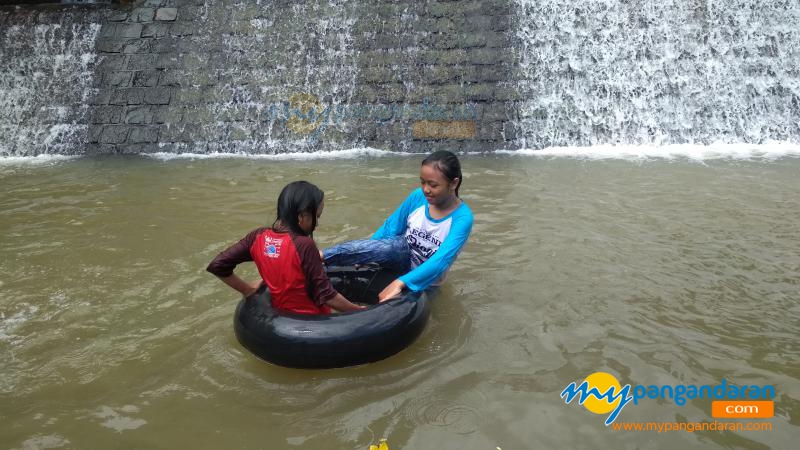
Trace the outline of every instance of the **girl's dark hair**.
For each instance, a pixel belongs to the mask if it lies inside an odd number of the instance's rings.
[[[273,225],[273,229],[278,221],[285,227],[297,234],[306,236],[306,232],[301,229],[299,225],[298,217],[301,213],[305,212],[310,214],[312,218],[312,232],[307,235],[311,235],[317,224],[317,213],[324,198],[324,193],[317,186],[305,181],[295,181],[285,186],[279,195],[277,203],[277,216]]]
[[[458,190],[463,180],[460,162],[459,161],[456,155],[449,151],[441,150],[432,153],[422,161],[422,165],[427,165],[432,166],[438,170],[451,182],[456,178],[459,180],[455,190],[456,196],[458,196]]]

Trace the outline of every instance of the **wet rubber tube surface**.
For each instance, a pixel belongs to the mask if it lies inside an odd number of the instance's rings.
[[[397,353],[412,343],[423,331],[430,314],[429,301],[430,292],[407,292],[403,297],[372,306],[367,310],[326,316],[288,314],[272,309],[268,290],[263,286],[259,291],[239,303],[234,318],[234,327],[237,338],[242,345],[261,358],[282,366],[302,368],[330,368],[356,365],[380,360]],[[375,302],[378,294],[397,274],[370,268],[330,268],[328,274],[336,289],[352,301]]]

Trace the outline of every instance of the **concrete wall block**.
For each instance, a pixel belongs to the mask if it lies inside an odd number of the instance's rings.
[[[113,39],[117,37],[117,26],[122,24],[117,23],[113,23],[109,22],[102,25],[99,33],[98,34],[98,39]]]
[[[177,54],[178,53],[159,53],[157,57],[155,64],[152,68],[161,69],[174,69],[180,67],[181,63]]]
[[[163,116],[164,123],[171,124],[179,124],[184,122],[184,109],[173,105],[168,106],[157,106],[157,108],[163,108],[163,110],[159,110],[159,118]],[[158,119],[154,116],[154,120]]]
[[[158,84],[161,86],[182,86],[185,78],[185,74],[183,71],[174,69],[168,69],[161,72],[161,75]]]
[[[92,110],[90,121],[91,124],[118,124],[122,122],[123,106],[98,106]]]
[[[170,118],[169,111],[170,107],[166,105],[160,105],[156,106],[150,106],[150,110],[153,116],[152,123],[157,124],[161,124],[168,123]]]
[[[130,128],[126,125],[104,125],[100,135],[99,142],[105,144],[121,144],[126,141]]]
[[[141,37],[145,37],[162,38],[168,36],[170,33],[170,23],[150,23],[144,25],[142,30]]]
[[[512,68],[503,64],[499,65],[475,66],[478,75],[479,81],[490,82],[495,82],[508,79],[508,75],[511,69]]]
[[[514,119],[515,114],[512,108],[504,103],[495,101],[495,102],[486,103],[480,110],[478,118],[484,121],[489,122],[506,121]]]
[[[89,106],[105,105],[109,104],[112,95],[112,91],[105,89],[97,90],[90,96]]]
[[[144,54],[152,52],[151,48],[152,42],[150,39],[139,39],[137,40],[133,40],[124,45],[123,53],[128,54]]]
[[[455,33],[432,33],[423,40],[423,44],[438,49],[453,49],[459,47],[459,42],[460,36]]]
[[[101,72],[108,72],[112,71],[125,70],[128,58],[127,56],[120,54],[106,54],[101,56],[100,60],[97,65],[97,70]]]
[[[455,82],[458,77],[458,70],[455,66],[439,65],[434,65],[432,66],[426,66],[422,72],[422,81],[432,85],[437,85]]]
[[[146,88],[130,88],[126,89],[127,93],[127,105],[136,105],[141,104],[145,102],[145,97],[150,94],[150,90]]]
[[[108,104],[113,105],[123,105],[123,106],[128,104],[127,91],[126,89],[115,89],[117,90],[106,91],[110,93]]]
[[[155,19],[158,21],[175,21],[177,17],[178,13],[177,8],[160,8],[156,10]]]
[[[498,121],[493,122],[483,121],[478,121],[476,129],[476,139],[494,141],[502,141],[504,132],[503,123]]]
[[[476,33],[491,30],[492,25],[495,12],[493,10],[492,14],[473,16],[459,16],[454,18],[454,23],[458,31],[465,33]]]
[[[195,22],[202,21],[202,17],[204,16],[204,9],[206,9],[201,6],[193,5],[181,5],[179,17],[176,17],[176,21],[177,20],[188,22]],[[234,20],[239,20],[242,18],[236,18],[230,17]],[[258,9],[257,5],[251,5],[253,6]],[[252,16],[251,19],[256,17]]]
[[[125,71],[111,71],[109,72],[105,72],[102,76],[102,85],[108,87],[130,87],[132,78],[133,72]]]
[[[119,153],[117,145],[109,144],[100,144],[95,141],[87,146],[85,154],[87,156],[92,156],[114,154]]]
[[[512,26],[515,20],[513,15],[508,14],[506,15],[497,15],[493,16],[492,20],[491,29],[495,31],[505,31],[509,30]]]
[[[481,65],[485,65],[503,63],[510,63],[514,61],[515,57],[513,52],[509,49],[476,48],[468,50],[468,59],[472,64]]]
[[[499,31],[483,32],[486,39],[486,46],[492,48],[502,48],[519,46],[521,43],[518,37],[510,33]]]
[[[90,125],[88,128],[88,134],[87,138],[89,143],[99,143],[101,136],[103,127],[100,125]]]
[[[141,37],[143,26],[141,23],[120,23],[116,24],[116,30],[114,36],[119,39],[137,39]]]
[[[195,70],[207,68],[209,65],[209,61],[212,55],[205,53],[194,53],[192,54],[185,54],[182,59],[182,67],[187,70]]]
[[[494,97],[494,84],[482,83],[477,84],[473,84],[465,86],[465,92],[466,100],[474,101],[475,100],[492,100]]]
[[[399,80],[395,80],[397,74],[392,70],[385,67],[370,67],[363,69],[360,73],[360,77],[368,83],[382,82],[401,81]]]
[[[448,50],[427,50],[419,52],[418,57],[418,62],[425,64],[458,65],[466,63],[468,60],[467,51],[463,49],[450,49]]]
[[[397,83],[389,83],[379,87],[377,90],[377,100],[382,103],[394,103],[403,101],[405,99],[407,90],[403,84]]]
[[[154,53],[166,53],[173,52],[177,49],[178,41],[174,38],[168,37],[170,38],[156,38],[151,41],[151,45],[150,50]]]
[[[460,14],[460,10],[459,5],[454,2],[437,2],[433,3],[429,3],[425,6],[424,11],[428,16],[436,18],[443,17],[454,17]]]
[[[151,54],[135,54],[129,56],[126,66],[127,70],[144,70],[151,69],[155,66],[157,59],[157,55]]]
[[[467,32],[459,35],[457,42],[458,48],[469,48],[482,47],[486,46],[487,41],[487,37],[482,33]]]
[[[162,71],[156,70],[148,70],[144,71],[139,71],[134,73],[132,81],[132,86],[137,87],[151,87],[157,85]]]
[[[129,21],[133,22],[149,22],[153,21],[155,10],[152,8],[143,7],[145,8],[136,8],[131,12]]]
[[[127,124],[149,124],[153,123],[153,113],[150,106],[133,106],[131,107],[127,107],[126,109],[124,122]]]
[[[466,100],[466,88],[460,84],[452,83],[454,84],[447,84],[439,86],[435,86],[432,92],[432,95],[427,98],[431,101],[434,101],[438,103],[446,103],[453,102],[460,103]]]
[[[395,33],[379,33],[370,39],[370,43],[369,48],[376,49],[402,49],[415,46],[417,42],[417,40],[415,36],[411,34]]]
[[[149,143],[154,143],[158,141],[159,130],[159,126],[135,126],[130,129],[127,142],[132,144]]]
[[[432,99],[434,95],[437,90],[441,89],[441,87],[435,87],[426,85],[424,86],[415,86],[415,88],[411,90],[406,93],[405,101],[408,103],[422,103],[426,99]]]
[[[101,53],[121,53],[125,45],[125,41],[114,40],[116,39],[105,38],[107,39],[98,39],[96,42],[96,50]]]
[[[458,66],[453,66],[457,68],[457,74],[456,81],[463,83],[472,83],[482,81],[482,79],[478,72],[478,68],[483,66],[465,65],[460,65]]]
[[[495,100],[500,101],[514,101],[521,100],[522,96],[521,92],[517,89],[513,87],[501,86],[495,87]]]
[[[254,137],[254,132],[253,125],[249,122],[230,122],[227,126],[225,134],[226,138],[232,140],[248,140]]]
[[[177,89],[174,93],[173,98],[174,103],[182,105],[201,105],[207,103],[210,96],[209,93],[209,88],[203,87],[185,87],[181,89]]]
[[[434,33],[448,33],[457,31],[459,29],[453,19],[448,17],[441,17],[437,18],[427,18],[421,19],[415,24],[414,29],[421,32]]]
[[[516,123],[512,122],[506,122],[503,124],[504,130],[504,137],[506,141],[511,141],[522,138],[524,134],[523,130]]]
[[[170,103],[172,89],[167,87],[159,87],[155,88],[150,88],[145,90],[144,103],[148,104],[157,105],[165,105]]]
[[[187,36],[192,35],[197,28],[197,24],[193,23],[183,22],[174,22],[170,24],[170,30],[169,32],[171,36]]]
[[[109,13],[106,19],[107,21],[112,22],[122,22],[127,20],[129,15],[128,11],[122,10],[114,10]]]

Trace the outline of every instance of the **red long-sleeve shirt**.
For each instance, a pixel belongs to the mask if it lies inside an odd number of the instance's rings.
[[[254,261],[262,278],[270,291],[273,307],[286,311],[302,314],[329,314],[331,310],[326,303],[334,298],[337,294],[325,272],[319,255],[319,251],[312,238],[285,232],[277,232],[271,228],[263,227],[253,230],[238,242],[222,252],[208,265],[207,270],[218,277],[229,277],[237,265],[247,261]]]

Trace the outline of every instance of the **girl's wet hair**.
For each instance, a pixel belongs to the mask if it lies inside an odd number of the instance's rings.
[[[439,171],[451,182],[456,178],[458,178],[458,185],[456,186],[455,193],[458,197],[458,190],[463,180],[460,162],[455,154],[449,151],[441,150],[432,153],[422,161],[422,165],[428,165],[434,167]]]
[[[278,197],[277,206],[277,216],[273,226],[274,229],[279,220],[284,227],[297,234],[302,235],[307,235],[305,231],[300,227],[298,217],[301,213],[305,212],[311,215],[312,219],[312,231],[311,235],[317,224],[317,213],[324,198],[324,193],[317,186],[305,181],[295,181],[285,186]]]

